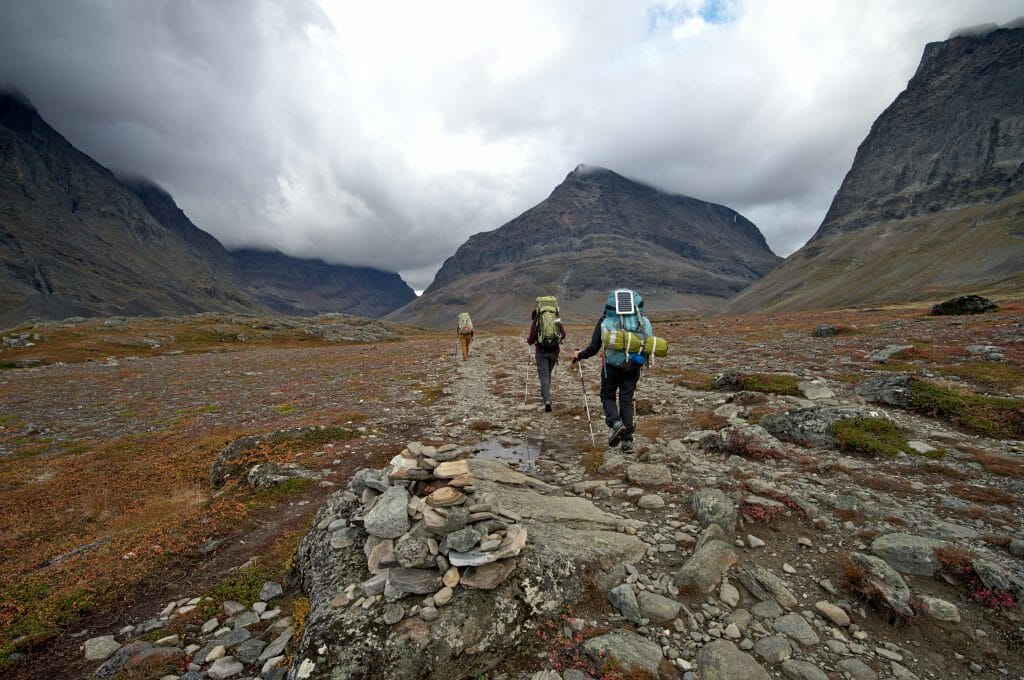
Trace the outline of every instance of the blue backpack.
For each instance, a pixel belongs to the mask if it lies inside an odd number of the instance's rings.
[[[645,361],[643,351],[644,340],[653,335],[651,323],[643,313],[643,298],[637,291],[630,289],[616,289],[609,294],[605,308],[605,315],[601,323],[604,348],[604,364],[618,367],[630,361],[641,366]]]

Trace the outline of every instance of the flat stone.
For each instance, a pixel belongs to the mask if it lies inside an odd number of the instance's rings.
[[[636,597],[641,617],[656,623],[669,623],[678,616],[681,609],[681,604],[673,599],[645,590],[638,593]]]
[[[213,664],[207,671],[208,676],[216,680],[220,680],[238,675],[244,671],[244,666],[241,662],[230,656],[227,656],[216,660]]]
[[[775,600],[766,600],[756,603],[751,609],[752,614],[757,617],[763,619],[773,619],[781,616],[784,612],[780,605]]]
[[[644,486],[671,484],[673,481],[671,470],[666,465],[658,464],[633,463],[625,466],[626,479],[632,483]]]
[[[896,571],[883,560],[877,557],[855,552],[850,554],[849,559],[856,565],[865,571],[864,582],[876,591],[893,610],[905,616],[913,617],[914,613],[910,605],[911,594],[907,585]]]
[[[658,669],[662,659],[662,649],[655,643],[631,631],[620,629],[607,634],[586,640],[582,645],[584,651],[596,664],[603,664],[608,657],[615,659],[619,669],[626,673],[645,671],[651,677],[658,677]],[[705,680],[712,680],[709,676]]]
[[[514,569],[515,565],[514,560],[505,560],[490,563],[470,569],[462,576],[461,583],[464,587],[485,590],[491,590],[507,579]]]
[[[710,643],[701,648],[697,655],[697,668],[699,677],[703,680],[771,680],[771,676],[753,657],[737,648],[731,641],[723,640],[718,640]],[[652,676],[657,677],[656,671]]]
[[[785,608],[790,609],[796,606],[797,600],[795,596],[778,576],[764,567],[753,567],[738,572],[736,577],[747,590],[756,598],[760,600],[766,600],[773,599]]]
[[[782,670],[785,677],[795,680],[829,680],[828,675],[815,664],[806,661],[792,659],[782,662]]]
[[[839,626],[844,627],[848,626],[850,623],[849,615],[841,608],[827,601],[817,601],[814,606],[816,610],[832,623]]]
[[[282,654],[293,634],[293,629],[290,625],[285,630],[266,646],[258,658],[259,661],[266,661]]]
[[[636,594],[632,586],[628,584],[620,584],[608,592],[607,596],[609,601],[619,612],[623,617],[639,625],[642,618],[639,605]]]
[[[781,635],[772,635],[760,639],[755,642],[752,649],[756,657],[770,664],[777,665],[787,660],[792,656],[793,646],[789,639]]]
[[[861,660],[853,658],[842,659],[836,663],[837,668],[849,674],[855,680],[877,680],[877,674]]]
[[[386,570],[386,587],[394,588],[398,593],[425,594],[431,594],[437,591],[441,586],[440,574],[433,570],[403,568],[399,567]]]
[[[793,639],[806,646],[816,645],[820,643],[820,639],[803,616],[797,613],[790,613],[775,620],[772,625],[775,630]]]
[[[947,544],[940,540],[908,534],[895,533],[882,535],[875,538],[870,547],[871,553],[883,560],[899,572],[909,574],[932,576],[940,563],[934,551]]]
[[[85,659],[91,661],[107,659],[122,647],[121,643],[117,642],[112,635],[106,635],[89,639],[84,643]]]
[[[731,567],[738,559],[736,553],[730,545],[718,540],[712,540],[700,547],[683,565],[674,577],[675,585],[684,590],[692,589],[698,592],[706,594],[712,592],[718,585]]]
[[[960,613],[956,605],[941,599],[923,595],[917,597],[921,604],[923,613],[930,617],[940,621],[959,623],[961,619]]]
[[[468,460],[443,461],[433,470],[436,477],[447,479],[469,474],[470,472]]]
[[[410,524],[407,508],[409,497],[408,491],[402,486],[392,486],[378,497],[373,507],[364,517],[364,528],[369,534],[383,538],[397,538],[409,530]]]
[[[266,603],[277,597],[280,597],[284,593],[282,586],[278,583],[271,581],[266,581],[262,587],[259,596],[259,600]]]
[[[736,607],[740,601],[740,594],[737,588],[728,582],[723,582],[719,590],[719,599],[724,603],[730,607]]]
[[[640,509],[659,509],[664,508],[666,504],[664,499],[659,494],[648,494],[640,497],[637,504]]]
[[[250,664],[254,663],[258,660],[267,644],[260,639],[252,638],[240,644],[233,652],[233,657],[244,664]]]

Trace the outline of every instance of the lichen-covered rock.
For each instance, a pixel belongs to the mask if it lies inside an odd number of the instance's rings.
[[[903,408],[909,407],[913,378],[905,374],[882,374],[869,377],[857,386],[856,393],[868,401]]]
[[[456,584],[457,596],[442,607],[423,606],[421,595],[394,600],[406,607],[406,616],[390,626],[383,619],[384,601],[377,601],[397,572],[403,588],[415,583],[418,590],[441,591],[448,567],[423,571],[422,580],[403,578],[416,570],[387,569],[377,584],[368,572],[366,555],[358,540],[349,548],[331,549],[329,527],[334,519],[358,516],[362,505],[352,492],[339,491],[328,498],[298,549],[296,564],[302,587],[310,599],[310,610],[301,639],[295,641],[292,675],[302,668],[310,680],[339,680],[372,677],[386,667],[389,677],[443,679],[487,674],[507,658],[508,650],[533,640],[535,626],[580,598],[590,577],[605,589],[623,581],[622,565],[641,561],[648,549],[644,541],[616,530],[619,526],[640,527],[643,523],[608,514],[582,498],[544,495],[534,490],[550,488],[499,463],[458,461],[473,476],[476,496],[514,516],[529,534],[529,543],[518,557],[467,570]],[[366,606],[334,607],[330,602],[349,587],[353,604],[361,599]],[[488,590],[470,587],[481,570],[488,579],[476,585],[494,586]],[[412,614],[411,604],[420,606],[417,614]]]
[[[853,406],[843,407],[816,407],[766,415],[759,421],[762,427],[779,439],[791,442],[825,448],[830,448],[836,445],[834,428],[836,423],[846,419],[863,418],[890,419],[887,415],[877,409]]]
[[[899,574],[882,559],[861,553],[851,553],[849,559],[857,566],[864,570],[863,583],[862,587],[867,587],[879,595],[888,606],[901,615],[912,617],[914,612],[910,605],[911,593],[907,585]]]
[[[947,544],[940,540],[908,534],[895,533],[878,536],[871,544],[870,549],[871,553],[881,558],[900,573],[932,576],[940,564],[935,550]]]
[[[695,591],[706,594],[711,592],[717,587],[733,564],[738,560],[737,555],[730,545],[718,540],[710,540],[703,545],[681,566],[674,579],[674,583],[683,591]]]
[[[651,677],[658,677],[658,670],[662,657],[661,648],[654,642],[631,631],[619,629],[607,634],[587,640],[582,645],[584,652],[597,663],[603,663],[605,658],[609,657],[616,660],[617,666],[625,672],[645,671]]]
[[[734,532],[737,518],[737,509],[734,503],[721,491],[717,489],[701,489],[694,494],[691,501],[692,506],[697,514],[697,519],[703,528],[713,523],[719,526],[727,536]]]
[[[976,314],[984,313],[998,309],[998,305],[986,298],[976,295],[967,295],[953,298],[932,306],[931,315],[953,315]]]

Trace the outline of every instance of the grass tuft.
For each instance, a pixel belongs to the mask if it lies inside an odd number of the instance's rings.
[[[909,454],[915,453],[908,445],[906,440],[895,425],[888,421],[876,418],[853,418],[838,422],[834,427],[834,435],[840,450],[848,453],[864,455],[879,455],[889,457],[894,457],[904,453]]]
[[[942,418],[968,430],[987,436],[1006,439],[1011,438],[1024,438],[1024,402],[1013,399],[975,394],[916,379],[911,385],[910,408],[925,415]]]

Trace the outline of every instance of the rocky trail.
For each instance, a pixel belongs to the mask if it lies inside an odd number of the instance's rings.
[[[478,333],[469,362],[456,361],[448,336],[386,345],[389,358],[371,374],[349,373],[330,402],[363,410],[364,437],[345,447],[346,457],[296,459],[296,467],[340,468],[322,479],[342,488],[318,487],[313,527],[299,545],[296,580],[284,582],[284,602],[309,597],[309,613],[274,611],[273,597],[239,603],[200,601],[204,590],[181,592],[135,623],[180,620],[175,638],[106,629],[115,639],[94,656],[122,649],[173,656],[175,677],[468,677],[578,680],[587,677],[737,678],[1024,678],[1024,531],[1024,446],[1020,438],[988,436],[913,409],[905,398],[919,386],[985,370],[1014,380],[1024,362],[1024,315],[1013,310],[1000,317],[930,319],[896,313],[847,313],[828,320],[857,332],[817,337],[791,320],[664,323],[671,354],[645,371],[638,393],[637,452],[629,456],[605,447],[595,359],[583,365],[598,446],[592,448],[578,376],[564,362],[555,371],[552,414],[543,412],[526,345],[518,335]],[[851,446],[842,423],[895,425],[897,456]],[[367,519],[390,493],[410,499],[392,518],[403,530],[385,538]],[[421,502],[439,489],[455,489],[456,506],[441,506],[440,516]],[[350,359],[309,349],[287,372],[330,358],[339,369]],[[460,502],[476,510],[455,540],[448,519]],[[456,569],[452,551],[469,536],[479,541],[460,546],[479,556]],[[200,622],[187,615],[198,603],[217,616]],[[1010,399],[1022,397],[1020,386],[995,391]],[[308,408],[315,414],[321,398],[306,390]],[[391,476],[400,457],[413,472]],[[269,370],[257,379],[280,385],[280,376]],[[287,390],[272,401],[294,402]],[[454,479],[446,470],[465,460]]]

